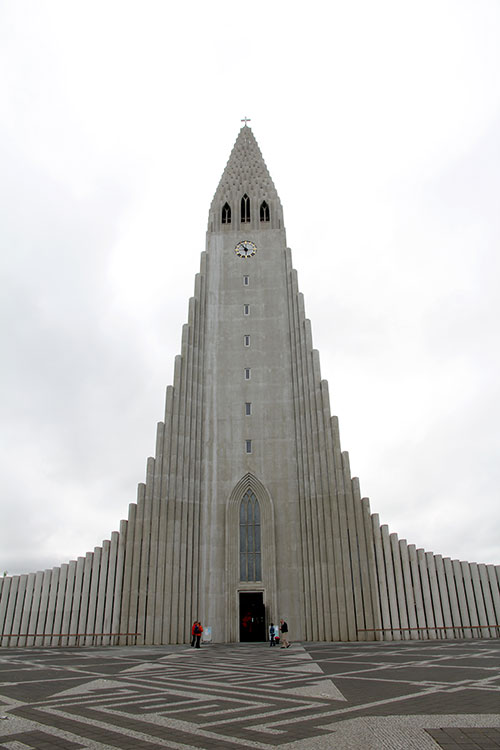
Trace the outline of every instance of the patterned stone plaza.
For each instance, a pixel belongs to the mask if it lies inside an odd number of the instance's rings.
[[[211,748],[223,750],[242,748],[313,750],[322,748],[376,750],[471,750],[500,748],[500,643],[497,639],[387,643],[294,643],[290,649],[270,649],[266,643],[205,645],[199,651],[182,645],[120,648],[0,649],[0,750],[63,750],[127,748],[150,750],[158,748]]]

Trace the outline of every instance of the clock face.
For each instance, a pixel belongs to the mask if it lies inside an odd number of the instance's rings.
[[[246,240],[240,242],[236,245],[235,250],[236,255],[242,258],[249,258],[255,255],[257,248],[253,242]]]

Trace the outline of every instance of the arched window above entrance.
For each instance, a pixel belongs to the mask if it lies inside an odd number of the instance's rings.
[[[240,506],[240,581],[262,581],[261,558],[261,530],[260,509],[258,501],[253,491],[248,490],[243,497]]]

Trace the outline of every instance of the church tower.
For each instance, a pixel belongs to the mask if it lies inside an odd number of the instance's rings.
[[[370,521],[367,508],[364,514],[357,484],[351,482],[347,457],[341,455],[336,423],[330,416],[327,384],[320,379],[318,354],[312,349],[311,334],[287,245],[281,203],[251,129],[245,124],[240,132],[210,207],[206,244],[175,371],[173,389],[168,390],[165,422],[159,425],[157,456],[150,461],[148,478],[129,520],[126,544],[121,632],[145,632],[145,642],[183,642],[193,619],[202,618],[217,642],[265,638],[266,622],[287,618],[296,639],[356,639],[358,627],[375,628],[373,597],[377,598],[374,548],[367,545],[365,526]]]
[[[224,640],[235,640],[246,635],[241,623],[248,605],[258,607],[260,599],[271,621],[286,616],[296,637],[314,639],[347,637],[349,630],[346,601],[338,605],[337,596],[345,600],[345,580],[335,580],[333,539],[341,551],[341,529],[347,538],[347,526],[333,511],[336,505],[335,458],[328,467],[322,444],[336,444],[330,421],[326,385],[321,386],[317,353],[312,351],[309,325],[305,318],[287,245],[281,203],[250,127],[242,127],[211,205],[207,236],[206,275],[209,298],[206,308],[205,393],[204,433],[211,448],[202,461],[204,511],[209,535],[202,543],[202,558],[205,577],[203,612]],[[348,597],[353,598],[350,564],[347,573]]]
[[[0,580],[0,645],[89,645],[93,643],[150,644],[183,643],[189,640],[192,622],[200,619],[216,643],[266,639],[267,625],[283,617],[289,624],[293,640],[346,640],[500,637],[500,566],[461,562],[415,548],[380,524],[350,473],[348,454],[341,451],[337,418],[331,416],[328,386],[321,378],[318,352],[313,349],[311,331],[287,244],[281,202],[253,134],[245,120],[210,206],[206,244],[182,336],[181,354],[176,358],[173,385],[167,388],[164,420],[158,424],[155,457],[148,459],[145,484],[139,484],[137,502],[130,505],[128,520],[93,552],[51,570]]]
[[[208,297],[205,310],[204,437],[205,453],[202,458],[202,489],[203,527],[208,532],[201,542],[204,581],[202,610],[208,623],[213,623],[214,635],[230,641],[246,636],[241,622],[246,613],[245,601],[256,606],[262,601],[270,621],[285,616],[293,629],[294,637],[312,639],[356,638],[355,606],[358,592],[362,626],[374,627],[372,597],[375,574],[374,558],[368,558],[360,499],[357,524],[347,460],[341,456],[336,426],[330,419],[327,385],[321,382],[318,355],[312,348],[310,329],[287,247],[281,203],[250,127],[242,127],[210,208],[205,262]],[[360,590],[365,592],[366,623]],[[348,544],[350,527],[353,547]],[[344,479],[349,485],[347,499]]]

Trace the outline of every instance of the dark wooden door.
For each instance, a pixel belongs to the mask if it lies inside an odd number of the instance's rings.
[[[240,592],[240,641],[245,642],[266,641],[265,624],[265,610],[262,592]]]

